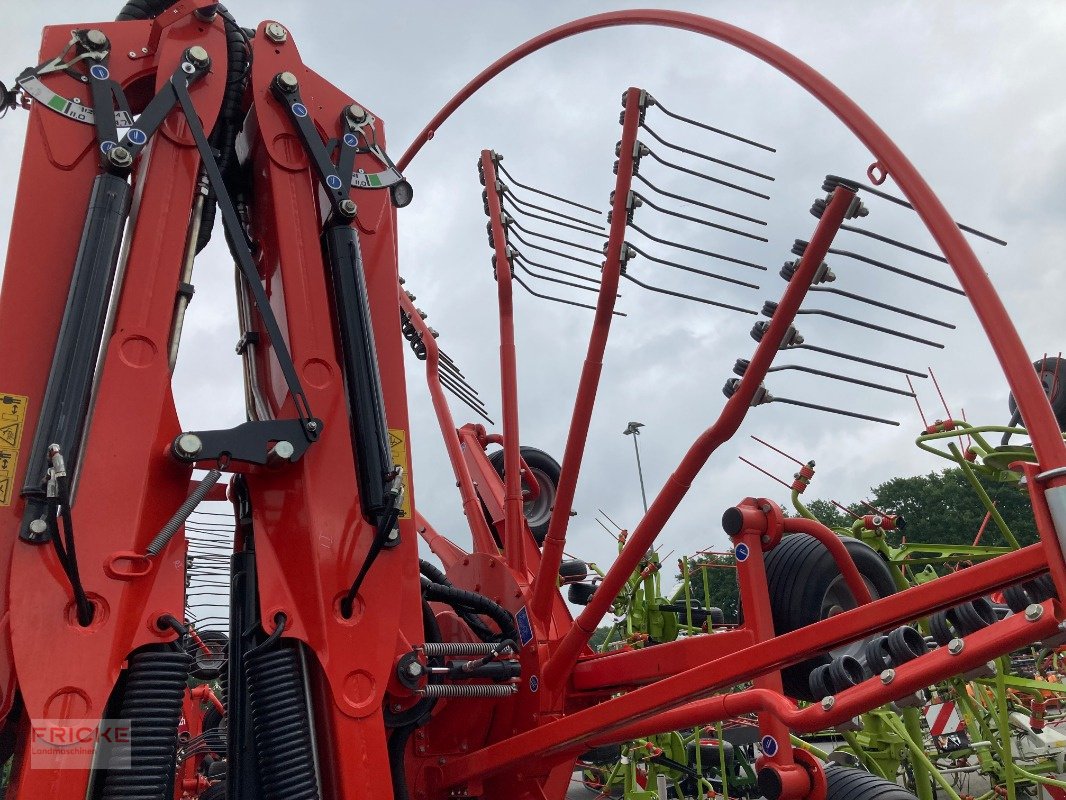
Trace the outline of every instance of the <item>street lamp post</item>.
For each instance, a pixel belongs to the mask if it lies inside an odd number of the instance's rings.
[[[646,496],[639,451],[638,438],[640,434],[639,428],[644,427],[643,423],[631,421],[623,432],[624,435],[632,435],[634,444],[643,505],[645,513],[647,513],[648,507]]]

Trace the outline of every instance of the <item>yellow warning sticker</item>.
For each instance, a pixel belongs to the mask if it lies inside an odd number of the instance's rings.
[[[10,506],[13,497],[18,454],[24,428],[28,401],[27,396],[0,393],[0,506]]]
[[[15,472],[17,464],[18,452],[14,450],[6,449],[0,449],[0,506],[9,506],[12,499],[15,481]]]
[[[411,518],[411,502],[408,482],[409,468],[408,455],[406,441],[406,432],[402,429],[396,429],[388,428],[390,453],[394,465],[402,468],[404,493],[401,509],[400,518]]]

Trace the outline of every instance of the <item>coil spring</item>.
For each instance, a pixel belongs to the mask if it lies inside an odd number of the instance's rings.
[[[479,642],[427,642],[422,646],[425,653],[429,657],[438,656],[481,655],[492,653],[499,645],[491,642],[484,643]]]
[[[419,690],[419,694],[430,697],[507,697],[517,693],[518,689],[512,684],[430,684]]]
[[[170,790],[178,741],[177,732],[191,659],[185,652],[152,647],[130,656],[125,688],[120,706],[119,718],[131,720],[129,762],[125,758],[126,753],[117,750],[110,758],[101,799],[106,800],[162,800]]]
[[[267,800],[320,800],[316,774],[310,724],[305,702],[302,671],[297,652],[290,648],[258,649],[247,653],[244,663],[253,733],[260,770],[263,797]]]

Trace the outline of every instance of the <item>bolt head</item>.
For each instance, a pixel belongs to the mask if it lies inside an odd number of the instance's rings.
[[[823,698],[820,703],[821,707],[824,711],[828,711],[832,709],[835,705],[835,696],[830,695]]]
[[[272,22],[265,27],[265,34],[269,40],[275,43],[281,43],[287,40],[287,31],[280,23]]]
[[[109,162],[116,167],[121,168],[127,168],[131,166],[133,160],[132,155],[126,147],[119,146],[115,146],[108,152],[107,157]]]
[[[180,454],[187,456],[194,456],[200,453],[203,447],[202,440],[196,435],[191,433],[181,434],[176,443],[176,448]]]
[[[349,198],[347,198],[338,203],[338,212],[346,218],[353,219],[357,213],[357,204]]]
[[[422,675],[424,671],[423,665],[417,661],[411,661],[407,666],[407,672],[412,677],[418,677]]]
[[[387,537],[388,541],[395,541],[399,536],[399,528],[393,528],[389,533]]]
[[[87,31],[85,37],[86,42],[96,48],[101,48],[107,45],[108,41],[106,35],[101,31],[97,29],[92,29]]]
[[[187,50],[186,55],[188,60],[198,68],[206,67],[210,62],[210,58],[206,49],[198,45],[194,45]]]
[[[277,459],[288,460],[293,456],[295,449],[291,442],[283,440],[277,442],[271,449],[270,454]]]
[[[345,115],[352,123],[357,125],[364,123],[367,119],[368,115],[365,109],[359,105],[352,103],[345,110]]]
[[[29,524],[29,532],[37,536],[40,536],[47,532],[48,526],[44,519],[34,519]]]
[[[1038,620],[1043,616],[1044,610],[1042,605],[1034,603],[1029,605],[1025,610],[1025,618],[1030,622],[1034,622]]]
[[[959,638],[953,638],[948,644],[947,648],[949,653],[952,655],[957,655],[963,651],[965,644],[963,640]]]
[[[891,683],[894,679],[895,675],[895,670],[890,668],[885,670],[881,672],[880,677],[881,682],[886,685]]]
[[[278,74],[276,80],[279,87],[286,92],[293,92],[298,88],[299,84],[297,77],[292,73],[287,71]]]

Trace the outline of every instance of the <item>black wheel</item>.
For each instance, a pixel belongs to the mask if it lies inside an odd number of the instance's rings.
[[[585,606],[589,603],[596,589],[596,584],[582,583],[571,583],[568,589],[568,601],[573,604]]]
[[[585,580],[588,575],[588,567],[585,561],[577,559],[569,559],[561,562],[559,572],[560,578],[566,583]]]
[[[587,764],[602,765],[606,765],[613,764],[621,758],[621,744],[614,744],[612,745],[603,745],[591,748],[579,756],[579,761]]]
[[[537,483],[539,488],[538,496],[524,504],[524,514],[528,524],[538,544],[542,543],[547,533],[562,467],[557,461],[545,452],[535,448],[522,446],[520,450],[521,455]],[[495,451],[488,456],[490,463],[502,478],[504,474],[504,454],[502,449]],[[529,489],[529,483],[523,480],[523,492]]]
[[[896,784],[862,770],[834,765],[826,765],[825,772],[827,791],[826,800],[915,800],[915,795]]]
[[[830,552],[815,537],[805,534],[794,534],[785,537],[780,544],[766,555],[767,582],[775,629],[778,635],[793,631],[855,607],[855,602]],[[873,598],[877,599],[895,593],[896,587],[887,565],[877,552],[860,540],[843,537],[843,542],[867,585]],[[864,660],[864,642],[857,642],[784,669],[782,675],[785,693],[794,699],[815,700],[809,684],[810,673],[817,667],[830,663],[834,658],[845,654]]]
[[[1033,366],[1040,375],[1043,386],[1061,430],[1066,430],[1066,359],[1059,357],[1048,357],[1034,362]],[[1017,405],[1013,395],[1009,395],[1008,402],[1010,411],[1013,416],[1017,410]]]
[[[726,621],[724,612],[721,608],[712,606],[708,610],[709,618],[712,626],[725,625]]]
[[[228,636],[222,631],[205,631],[198,634],[201,640],[210,652],[206,652],[195,640],[191,643],[191,654],[194,660],[190,675],[195,678],[202,681],[209,681],[217,679],[226,663],[226,648],[228,644]]]

